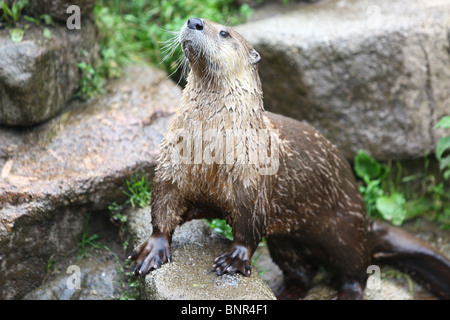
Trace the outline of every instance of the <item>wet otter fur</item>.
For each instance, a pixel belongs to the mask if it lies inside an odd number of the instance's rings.
[[[335,268],[339,289],[337,299],[361,299],[367,277],[366,269],[374,258],[393,263],[417,276],[433,293],[442,298],[450,298],[450,261],[428,245],[409,234],[383,223],[367,220],[365,207],[350,166],[339,150],[311,126],[290,118],[264,111],[261,85],[257,69],[260,56],[244,38],[232,29],[206,20],[193,18],[188,20],[178,37],[190,67],[187,85],[183,92],[182,105],[175,116],[161,145],[161,152],[156,169],[151,206],[153,232],[149,239],[137,248],[129,258],[137,262],[133,273],[143,275],[171,260],[170,241],[175,228],[188,220],[202,218],[224,218],[232,228],[234,239],[228,250],[214,260],[213,269],[217,274],[240,272],[247,277],[251,272],[250,260],[262,237],[266,237],[272,258],[284,272],[287,293],[292,286],[300,299],[306,293],[320,263]],[[200,151],[194,147],[196,141],[200,143]]]

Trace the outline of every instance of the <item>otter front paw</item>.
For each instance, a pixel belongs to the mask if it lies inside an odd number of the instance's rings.
[[[232,245],[225,253],[215,259],[212,271],[218,273],[216,274],[221,275],[226,272],[232,274],[236,272],[241,272],[245,276],[250,276],[251,272],[251,265],[249,251],[246,247],[238,245]]]
[[[133,270],[134,275],[141,275],[145,276],[151,270],[160,268],[163,263],[170,262],[171,258],[171,251],[169,242],[164,235],[152,235],[149,239],[139,246],[132,254],[128,259],[136,261],[136,264]]]

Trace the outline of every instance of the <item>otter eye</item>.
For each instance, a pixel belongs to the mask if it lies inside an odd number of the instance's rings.
[[[220,31],[220,33],[219,33],[222,38],[224,38],[228,37],[229,33],[228,35],[228,32],[224,31]]]

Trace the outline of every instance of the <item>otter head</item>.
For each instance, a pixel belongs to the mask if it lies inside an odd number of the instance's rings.
[[[181,43],[182,49],[189,62],[191,70],[197,77],[208,79],[212,82],[220,82],[220,79],[226,79],[230,81],[244,81],[248,78],[257,77],[257,64],[261,59],[259,53],[239,34],[229,27],[225,26],[204,19],[192,18],[186,22],[181,31],[179,39]]]

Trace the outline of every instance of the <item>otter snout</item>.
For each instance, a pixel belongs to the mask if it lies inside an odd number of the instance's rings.
[[[202,20],[197,18],[192,18],[188,20],[187,23],[188,28],[193,29],[191,30],[196,30],[200,31],[203,30],[204,26]]]

